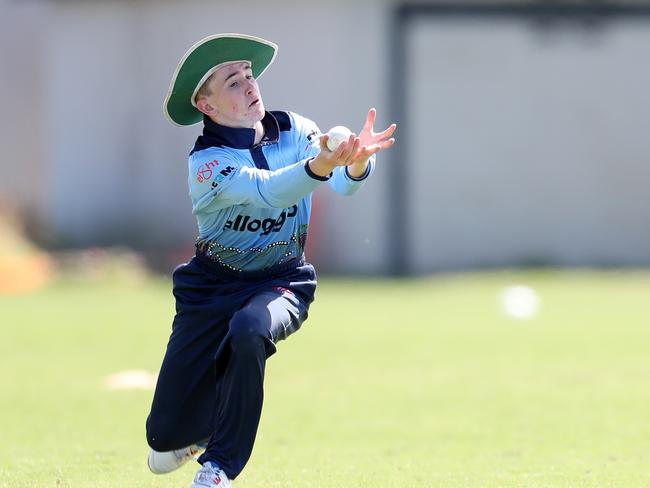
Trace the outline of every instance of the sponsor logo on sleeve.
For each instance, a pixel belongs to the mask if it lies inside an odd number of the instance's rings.
[[[214,160],[207,163],[203,164],[198,167],[197,174],[197,181],[200,183],[211,179],[213,175],[213,170],[216,170],[216,168],[219,164],[218,160]]]
[[[200,183],[208,182],[212,181],[211,187],[215,188],[237,168],[229,165],[220,170],[217,166],[219,166],[218,160],[213,160],[198,167],[196,174],[196,180]]]
[[[220,171],[215,175],[214,180],[211,185],[212,188],[217,188],[219,184],[235,170],[235,167],[231,166],[227,166],[227,167]]]

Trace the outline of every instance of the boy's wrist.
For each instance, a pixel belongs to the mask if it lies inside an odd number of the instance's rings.
[[[329,177],[335,167],[329,163],[323,160],[319,155],[313,159],[308,162],[309,169],[316,175],[323,178]]]
[[[353,179],[363,179],[367,175],[368,171],[369,163],[369,159],[365,159],[367,160],[361,162],[355,163],[346,167],[347,174]]]

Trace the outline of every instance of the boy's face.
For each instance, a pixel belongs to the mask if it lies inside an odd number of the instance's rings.
[[[257,82],[253,77],[251,66],[249,62],[241,62],[226,65],[216,70],[210,82],[211,95],[196,102],[200,110],[208,115],[216,122],[224,126],[252,128],[264,117],[265,110]]]

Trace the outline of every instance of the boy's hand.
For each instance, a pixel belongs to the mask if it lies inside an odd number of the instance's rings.
[[[327,176],[338,166],[347,166],[350,176],[359,177],[366,173],[369,158],[374,154],[393,145],[396,140],[391,137],[396,128],[396,124],[392,124],[388,129],[378,133],[373,132],[376,116],[376,109],[370,108],[365,123],[359,136],[352,133],[347,141],[342,142],[335,151],[330,151],[327,147],[328,134],[323,134],[320,139],[320,154],[309,163],[310,169],[318,176]]]

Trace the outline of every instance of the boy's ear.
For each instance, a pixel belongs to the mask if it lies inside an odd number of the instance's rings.
[[[214,107],[213,107],[208,103],[206,98],[200,98],[202,99],[196,101],[196,106],[200,112],[201,112],[207,115],[211,115],[214,111]]]

